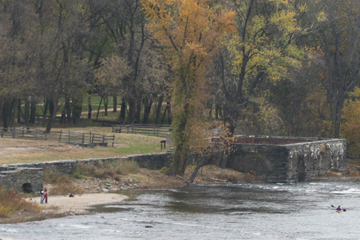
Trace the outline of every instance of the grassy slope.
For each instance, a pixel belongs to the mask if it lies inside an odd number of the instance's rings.
[[[99,133],[109,135],[115,135],[115,142],[114,147],[106,147],[84,148],[72,145],[61,143],[54,141],[45,141],[29,140],[5,138],[0,138],[0,164],[32,162],[59,160],[97,158],[101,158],[139,154],[162,152],[160,144],[161,138],[149,136],[131,134],[117,133],[112,133],[110,127],[89,127],[85,128],[63,128],[53,129],[55,132],[61,129],[64,131],[69,131],[86,132]]]

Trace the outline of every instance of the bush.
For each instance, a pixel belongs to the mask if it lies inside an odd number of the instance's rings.
[[[69,195],[70,193],[80,195],[84,193],[84,190],[80,187],[75,185],[70,182],[59,182],[52,188],[50,194],[57,195]]]
[[[52,171],[44,171],[44,181],[46,182],[55,184],[63,182],[67,183],[71,182],[69,175],[58,173],[60,172]]]
[[[17,192],[12,189],[8,190],[0,189],[0,218],[6,218],[11,217],[13,212],[21,209],[25,211],[37,213],[40,211],[40,207],[37,204],[28,202],[23,199],[22,198]]]
[[[124,175],[132,173],[138,173],[140,169],[136,161],[121,160],[119,161],[108,162],[88,163],[77,163],[73,172],[72,176],[79,178],[94,177],[103,179],[109,177],[116,178],[119,173]]]

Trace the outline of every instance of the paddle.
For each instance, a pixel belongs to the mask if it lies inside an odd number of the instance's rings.
[[[346,212],[346,209],[341,209],[345,212]],[[331,205],[331,207],[335,208],[335,206]]]

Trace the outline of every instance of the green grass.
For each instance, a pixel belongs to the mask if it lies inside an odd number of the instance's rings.
[[[110,135],[115,135],[115,142],[114,147],[109,146],[107,147],[82,148],[72,145],[61,143],[61,144],[56,141],[32,140],[5,138],[0,138],[0,144],[4,151],[0,159],[0,164],[22,163],[31,162],[38,162],[60,160],[98,158],[119,157],[127,155],[137,154],[156,153],[166,151],[171,146],[167,144],[167,149],[161,149],[160,141],[164,138],[134,134],[118,133],[112,133],[112,127],[77,127],[75,128],[53,128],[52,131],[65,131],[95,133]]]

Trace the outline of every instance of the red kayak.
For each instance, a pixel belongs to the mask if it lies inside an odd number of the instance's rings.
[[[344,211],[342,210],[336,210],[336,212],[340,212],[339,213]]]

